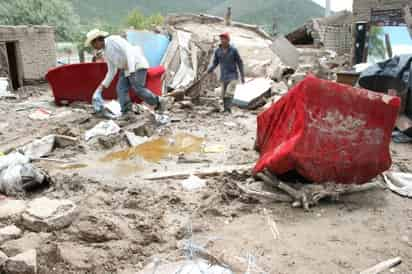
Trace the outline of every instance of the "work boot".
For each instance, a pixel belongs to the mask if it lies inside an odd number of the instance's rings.
[[[232,98],[224,98],[223,100],[224,108],[224,112],[227,113],[231,113],[232,111],[231,112],[232,102]]]
[[[159,101],[158,105],[156,109],[158,111],[161,113],[165,112],[167,110],[168,100],[167,98],[163,97],[159,96],[161,97],[158,97]]]

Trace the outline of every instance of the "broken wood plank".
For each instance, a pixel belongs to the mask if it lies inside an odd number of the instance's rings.
[[[220,168],[206,168],[202,170],[198,170],[173,172],[163,173],[157,174],[153,174],[143,177],[144,180],[148,180],[153,181],[157,180],[172,179],[178,180],[183,179],[187,179],[190,175],[194,175],[203,178],[217,176],[221,175],[226,172],[241,171],[245,171],[250,170],[254,167],[250,165],[241,165],[237,166],[224,166]]]
[[[73,163],[73,161],[65,160],[61,159],[49,158],[33,158],[32,161],[44,161],[49,162],[64,163],[64,164]]]
[[[359,273],[362,274],[378,274],[388,270],[401,264],[402,263],[402,259],[399,257],[395,258],[393,258],[386,261],[380,263],[372,267],[361,272]]]
[[[292,202],[293,200],[292,198],[286,195],[281,194],[277,194],[269,192],[264,192],[252,190],[248,188],[236,183],[236,187],[241,191],[246,194],[246,195],[251,196],[258,198],[261,198],[269,200],[273,202]]]

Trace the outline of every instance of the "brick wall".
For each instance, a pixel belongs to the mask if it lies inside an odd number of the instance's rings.
[[[336,51],[339,55],[346,54],[350,54],[352,46],[352,40],[351,25],[333,26],[329,26],[325,25],[320,27],[319,38],[322,43],[326,49]]]
[[[21,60],[23,78],[25,81],[38,80],[44,79],[44,77],[49,68],[56,66],[56,58],[55,41],[54,30],[52,27],[44,26],[0,26],[0,42],[13,41],[18,41],[18,51]]]
[[[399,9],[407,4],[412,5],[412,0],[353,0],[353,18],[354,22],[359,21],[370,21],[371,17],[371,9],[379,9],[383,10],[388,9]]]

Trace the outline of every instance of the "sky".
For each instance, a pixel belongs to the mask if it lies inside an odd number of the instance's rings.
[[[349,10],[352,10],[352,4],[353,0],[331,0],[331,7],[333,11]],[[323,6],[325,6],[325,0],[312,0],[315,2]]]

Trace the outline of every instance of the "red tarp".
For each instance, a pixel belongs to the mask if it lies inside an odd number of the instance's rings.
[[[391,133],[393,129],[400,106],[400,98],[376,93],[370,91],[319,79],[313,76],[309,76],[293,88],[280,100],[269,109],[258,116],[257,143],[261,156],[254,169],[255,173],[261,172],[266,168],[276,174],[283,174],[289,171],[295,170],[304,177],[316,183],[332,182],[346,184],[364,184],[391,167],[390,149]]]
[[[106,63],[82,63],[78,64],[66,65],[52,69],[47,73],[46,78],[52,89],[56,104],[60,104],[61,101],[66,101],[70,103],[76,101],[80,101],[91,102],[93,93],[104,78],[107,71],[107,67]],[[158,67],[150,68],[148,71],[146,86],[150,90],[157,95],[161,95],[162,91],[162,76],[166,70],[160,66]],[[110,87],[103,92],[104,99],[108,100],[117,99],[116,86],[118,79],[117,75]],[[140,103],[141,101],[132,91],[130,94],[132,101]]]

